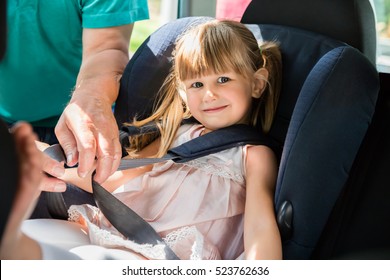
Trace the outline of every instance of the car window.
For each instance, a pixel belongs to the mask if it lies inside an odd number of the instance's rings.
[[[383,72],[390,73],[390,0],[372,0],[371,2],[373,5],[376,16],[377,38],[377,61],[378,71]]]

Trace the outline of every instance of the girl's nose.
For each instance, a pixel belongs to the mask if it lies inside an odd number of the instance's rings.
[[[206,89],[206,91],[203,97],[203,101],[205,102],[209,102],[215,100],[216,98],[216,94],[210,89]]]

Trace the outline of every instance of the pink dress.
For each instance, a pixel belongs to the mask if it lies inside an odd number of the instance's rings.
[[[246,146],[226,150],[184,163],[175,163],[171,161],[155,164],[151,171],[126,183],[113,193],[117,197],[147,221],[158,232],[174,251],[180,259],[235,259],[244,251],[243,242],[243,215],[245,203],[245,172]],[[163,258],[161,248],[147,244],[138,244],[126,239],[110,225],[108,221],[97,208],[87,205],[71,206],[69,212],[71,221],[87,224],[89,237],[92,244],[113,248],[125,248],[152,259]],[[176,146],[199,136],[203,130],[203,126],[197,125],[184,125],[180,129],[172,146]]]

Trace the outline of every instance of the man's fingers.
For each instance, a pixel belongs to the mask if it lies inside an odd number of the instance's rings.
[[[96,173],[95,180],[101,183],[105,181],[119,166],[121,155],[121,147],[119,141],[119,133],[116,121],[112,113],[111,104],[106,104],[107,101],[97,98],[85,99],[85,95],[76,94],[75,92],[72,98],[73,102],[68,105],[64,111],[56,127],[56,135],[68,159],[68,165],[73,166],[78,160],[78,176],[84,177],[91,173],[96,166]]]
[[[100,135],[99,138],[98,153],[97,160],[96,173],[93,179],[99,183],[103,183],[107,178],[117,170],[119,165],[122,153],[121,146],[119,140],[119,132],[116,132],[113,139],[111,134],[111,141],[106,141],[105,135]]]
[[[122,156],[122,148],[121,144],[119,140],[119,134],[118,132],[118,137],[116,140],[115,139],[113,144],[114,146],[114,151],[115,151],[113,164],[112,165],[111,173],[110,175],[114,173],[118,169]]]
[[[105,156],[104,157],[100,157],[97,161],[96,172],[94,176],[94,180],[99,183],[102,183],[107,180],[108,177],[114,173],[117,169],[119,165],[120,159],[120,157]]]
[[[95,152],[91,152],[87,150],[83,150],[85,151],[80,151],[79,156],[78,175],[79,177],[84,178],[91,172],[95,162]]]
[[[96,172],[93,179],[97,182],[99,183],[103,183],[111,174],[111,168],[112,166],[113,158],[108,156],[104,156],[106,157],[102,157],[97,160]]]
[[[55,133],[59,142],[59,143],[63,149],[66,157],[68,167],[69,166],[74,166],[78,161],[78,155],[77,142],[71,130],[67,127],[65,123],[62,119],[62,116],[56,127],[55,128]]]
[[[60,118],[55,130],[58,139],[67,157],[67,165],[72,166],[78,162],[78,174],[80,177],[84,177],[93,170],[96,154],[96,130],[95,125],[90,116],[86,115],[84,111],[80,109],[80,105],[75,103],[73,104],[69,104]]]

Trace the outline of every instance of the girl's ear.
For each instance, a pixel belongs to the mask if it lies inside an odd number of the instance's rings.
[[[266,87],[267,86],[269,73],[267,69],[265,68],[261,68],[257,70],[253,75],[252,96],[254,98],[260,98],[263,92]]]
[[[181,98],[184,102],[185,103],[187,104],[187,96],[185,90],[181,88],[178,89],[179,93],[179,94]]]
[[[187,97],[185,89],[185,85],[181,82],[180,83],[177,87],[176,89],[178,90],[180,96],[185,103],[187,103]]]

